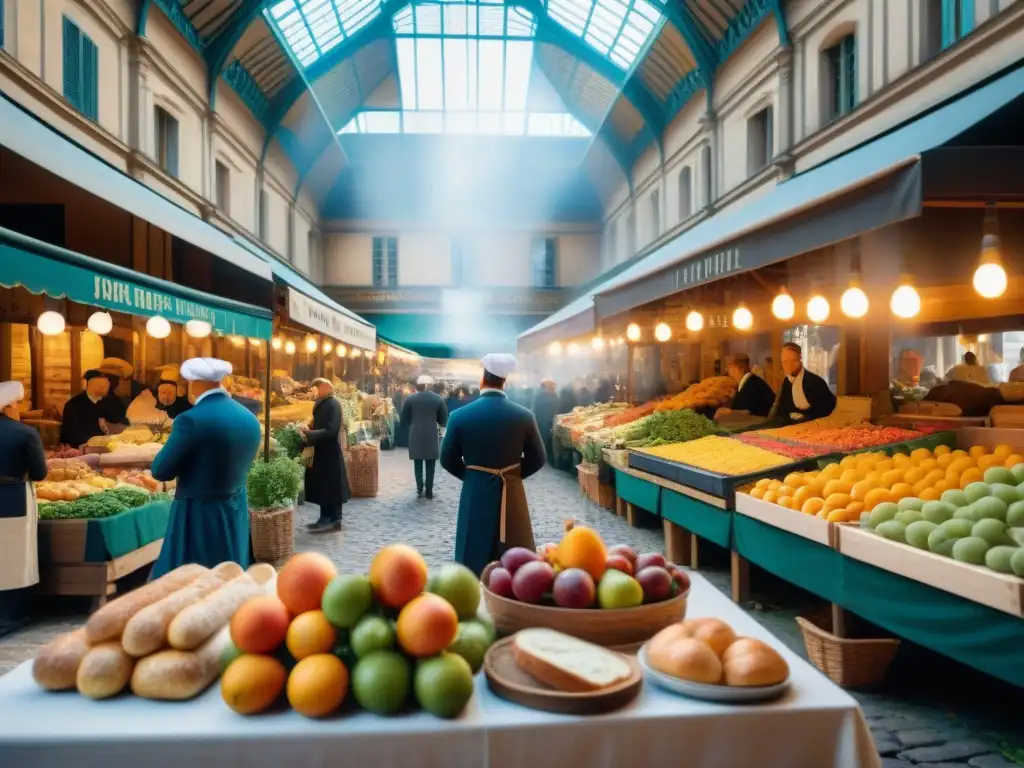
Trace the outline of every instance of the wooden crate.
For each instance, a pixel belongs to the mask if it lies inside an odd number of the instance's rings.
[[[957,448],[968,449],[973,446],[982,446],[990,450],[1001,444],[1008,444],[1019,452],[1024,452],[1024,429],[975,427],[967,427],[957,430]]]
[[[737,492],[735,499],[735,512],[758,520],[766,524],[831,548],[836,548],[836,524],[823,519],[758,499],[745,493]]]
[[[984,567],[967,564],[923,550],[888,540],[856,526],[836,526],[838,549],[843,555],[1015,616],[1024,617],[1024,579],[1011,575],[997,573]]]
[[[993,428],[1000,429],[1012,429],[1024,432],[1024,405],[1003,405],[1001,406],[995,406],[991,409],[989,418]]]

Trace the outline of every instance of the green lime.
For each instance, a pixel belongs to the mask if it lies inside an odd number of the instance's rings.
[[[491,637],[489,629],[481,623],[475,620],[461,622],[456,637],[449,646],[447,650],[460,656],[468,662],[474,674],[480,669],[483,663],[485,654],[491,642]]]
[[[395,634],[388,620],[378,616],[365,616],[353,629],[351,633],[351,647],[357,658],[362,658],[375,651],[391,650],[395,643]]]
[[[460,619],[470,619],[475,617],[480,606],[481,594],[479,578],[467,567],[458,563],[445,563],[432,573],[426,591],[439,595],[452,605]]]
[[[365,709],[374,713],[384,715],[396,713],[404,707],[408,699],[411,686],[411,675],[410,666],[404,657],[394,651],[374,651],[359,659],[354,668],[351,679],[352,692],[357,702]]]
[[[323,594],[321,604],[324,615],[335,627],[349,629],[355,626],[372,604],[372,590],[369,580],[365,575],[349,574],[342,574],[335,577],[327,586]]]
[[[417,666],[414,683],[416,698],[424,710],[438,717],[451,718],[461,713],[474,693],[474,682],[472,669],[467,661],[455,653],[442,653],[441,655],[422,660]]]

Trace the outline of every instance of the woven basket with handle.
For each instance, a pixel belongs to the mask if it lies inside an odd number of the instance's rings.
[[[250,509],[250,519],[253,554],[257,561],[277,564],[291,557],[294,551],[294,507],[284,508]]]
[[[344,457],[351,495],[355,498],[368,498],[377,497],[379,490],[379,468],[380,452],[376,447],[370,448],[357,448],[344,451]]]
[[[614,489],[611,485],[600,483],[599,464],[583,462],[577,466],[578,480],[582,491],[593,502],[606,509],[614,509],[615,499]]]
[[[853,639],[841,638],[803,617],[797,617],[796,621],[802,632],[808,657],[813,664],[836,684],[845,688],[868,688],[878,685],[884,680],[893,661],[900,644],[899,640],[886,638],[872,639]]]

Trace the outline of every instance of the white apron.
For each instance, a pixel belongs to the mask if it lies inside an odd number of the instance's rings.
[[[38,512],[33,482],[24,481],[26,515],[18,517],[0,517],[0,592],[33,586],[39,582],[38,555]],[[18,481],[0,480],[4,484],[14,485]]]

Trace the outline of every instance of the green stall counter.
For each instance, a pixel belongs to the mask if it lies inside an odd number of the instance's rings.
[[[664,488],[661,501],[661,512],[663,519],[679,526],[692,534],[725,548],[729,548],[731,544],[733,520],[734,515],[730,510],[714,506],[687,495]]]
[[[622,500],[634,506],[656,515],[659,513],[662,488],[656,484],[619,469],[615,469],[615,481],[616,495]]]

